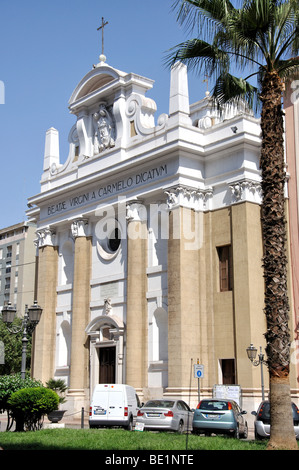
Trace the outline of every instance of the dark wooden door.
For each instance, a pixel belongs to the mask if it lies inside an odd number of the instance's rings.
[[[99,348],[99,368],[100,366],[99,375],[99,383],[115,383],[115,347],[107,347],[103,348]]]
[[[222,362],[222,367],[223,383],[224,385],[228,385],[235,384],[235,363],[234,359],[223,359]]]

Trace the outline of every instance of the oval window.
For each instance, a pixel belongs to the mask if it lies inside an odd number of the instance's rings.
[[[108,249],[113,253],[117,251],[121,243],[120,232],[118,228],[114,229],[116,230],[113,230],[109,237],[108,242]]]

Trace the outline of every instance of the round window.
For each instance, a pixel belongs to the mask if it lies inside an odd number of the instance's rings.
[[[118,228],[114,229],[116,230],[113,230],[108,239],[108,249],[113,253],[117,251],[121,243],[120,232]]]
[[[115,219],[111,219],[98,222],[95,229],[95,233],[97,238],[97,250],[102,259],[106,261],[110,261],[114,259],[118,254],[121,248],[121,235],[122,231],[119,222]]]

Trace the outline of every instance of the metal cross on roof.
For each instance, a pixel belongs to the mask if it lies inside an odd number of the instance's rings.
[[[102,19],[102,23],[100,27],[96,29],[99,30],[97,31],[102,30],[102,54],[104,54],[104,28],[108,23],[109,22],[105,22],[103,16]]]
[[[210,79],[209,75],[204,76],[207,77],[202,81],[207,84],[207,93],[209,90],[209,77]]]

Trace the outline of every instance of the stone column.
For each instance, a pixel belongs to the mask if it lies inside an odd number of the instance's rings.
[[[34,378],[41,380],[45,384],[48,380],[54,376],[55,366],[56,338],[56,309],[57,295],[56,291],[58,267],[58,250],[55,244],[55,234],[50,228],[37,231],[38,238],[37,245],[39,250],[38,263],[37,300],[43,310],[40,322],[37,326],[34,335],[35,336],[32,369]]]
[[[262,264],[263,248],[262,234],[260,220],[260,205],[247,202],[242,203],[231,205],[231,222],[233,257],[234,286],[233,287],[235,318],[235,344],[237,363],[237,383],[245,384],[249,387],[260,388],[260,368],[253,368],[247,356],[246,349],[252,342],[258,349],[261,345],[264,351],[265,343],[264,333],[266,330],[266,319],[263,311],[264,305],[264,284]],[[265,374],[265,385],[267,388],[267,374]],[[255,382],[251,382],[255,376]]]
[[[200,328],[199,293],[199,252],[202,242],[201,232],[203,228],[200,224],[202,213],[193,209],[201,199],[191,200],[191,192],[183,188],[177,188],[168,192],[169,218],[168,263],[168,393],[179,393],[186,398],[190,385],[190,373],[192,378],[191,386],[195,388],[196,384],[191,367],[199,356],[200,348]]]
[[[85,400],[89,398],[86,394],[89,386],[89,350],[88,341],[85,329],[90,320],[90,287],[91,265],[91,238],[89,235],[89,226],[88,221],[83,219],[72,222],[72,234],[75,239],[74,268],[73,289],[72,318],[72,332],[71,355],[70,380],[70,387],[68,395],[74,399],[74,411],[81,409],[82,406],[86,406]]]
[[[146,298],[147,284],[147,277],[146,273],[147,261],[147,226],[146,207],[139,203],[132,203],[127,208],[127,217],[128,221],[127,236],[128,249],[127,256],[127,301],[126,324],[126,383],[134,387],[139,390],[147,386],[148,353],[147,302]]]

